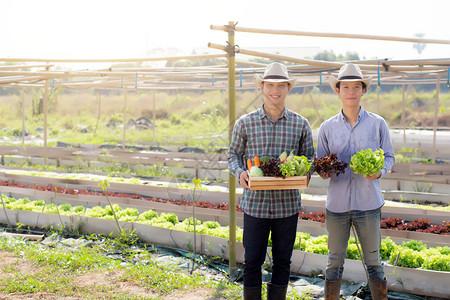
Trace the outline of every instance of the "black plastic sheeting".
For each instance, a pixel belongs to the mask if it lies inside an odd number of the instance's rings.
[[[157,246],[155,255],[159,257],[157,260],[169,263],[179,262],[178,266],[185,269],[190,270],[194,260],[194,268],[202,267],[202,272],[210,272],[210,275],[221,273],[223,276],[228,277],[228,265],[222,260],[216,260],[200,255],[195,255],[191,252],[184,250]],[[297,275],[290,275],[290,285],[289,289],[294,288],[300,295],[306,293],[310,295],[315,299],[323,299],[324,295],[324,285],[325,281],[323,276],[312,277]],[[372,299],[367,285],[363,282],[358,283],[343,281],[341,287],[341,297],[348,300],[368,300]],[[391,300],[423,300],[438,299],[397,292],[389,292],[387,297]],[[242,282],[243,276],[243,269],[239,267],[232,281]],[[270,272],[263,270],[263,282],[270,282],[271,276]]]

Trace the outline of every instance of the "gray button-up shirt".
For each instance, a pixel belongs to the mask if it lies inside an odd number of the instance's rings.
[[[335,153],[340,160],[349,163],[352,155],[361,150],[370,148],[375,150],[381,147],[384,151],[385,160],[384,167],[381,172],[382,176],[391,170],[394,163],[394,154],[390,138],[388,126],[383,118],[376,114],[366,111],[361,107],[357,121],[353,128],[347,121],[342,112],[323,122],[319,130],[317,156],[321,157],[328,154]],[[330,179],[326,206],[329,211],[335,212],[362,211],[371,210],[379,208],[385,203],[381,192],[379,180],[369,180],[362,176],[353,173],[349,167],[345,171],[345,173],[338,176],[333,175]]]

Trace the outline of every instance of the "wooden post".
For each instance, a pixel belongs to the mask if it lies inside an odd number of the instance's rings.
[[[101,115],[101,95],[100,91],[97,90],[97,101],[98,105],[97,110],[97,116],[96,125],[94,131],[94,136],[96,136],[99,125],[99,123]]]
[[[126,116],[127,106],[127,90],[125,87],[124,95],[124,99],[123,116],[123,127],[122,144],[122,149],[125,149],[126,137],[126,127],[127,123],[126,120],[127,114]]]
[[[406,144],[406,129],[405,118],[406,110],[405,112],[406,102],[406,85],[402,85],[402,106],[401,121],[401,125],[403,129],[403,146],[407,145]]]
[[[432,159],[433,163],[436,163],[437,150],[436,146],[438,119],[439,108],[440,102],[440,74],[437,75],[436,88],[436,92],[434,109],[433,130],[433,155]]]
[[[48,92],[49,86],[49,79],[45,80],[44,93],[43,103],[44,117],[44,143],[45,153],[44,160],[45,164],[47,164],[48,156],[48,104],[49,90]],[[49,68],[47,68],[47,71],[49,71]]]
[[[235,97],[236,97],[235,84],[235,29],[234,31],[235,23],[233,22],[229,22],[227,27],[228,35],[228,49],[227,53],[228,65],[228,92],[229,100],[228,98],[229,110],[229,140],[231,143],[231,138],[236,116],[236,108]],[[233,278],[236,271],[236,179],[234,175],[230,173],[229,176],[229,262],[230,278]]]
[[[152,115],[153,129],[152,128],[153,135],[153,142],[156,147],[157,143],[155,143],[156,139],[156,131],[155,133],[156,127],[156,96],[156,92],[153,92],[153,104]]]
[[[20,91],[21,99],[21,106],[22,124],[22,147],[25,147],[25,94],[24,89],[23,87]]]

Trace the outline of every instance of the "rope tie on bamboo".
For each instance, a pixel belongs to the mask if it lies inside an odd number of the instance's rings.
[[[138,87],[138,74],[136,71],[135,76],[135,88],[137,91]]]
[[[227,46],[226,44],[225,50],[230,56],[234,57],[235,55],[236,54],[240,52],[240,48],[239,45],[230,45],[228,41],[227,42]]]
[[[322,71],[321,73],[320,71],[319,76],[319,87],[322,85],[323,81]]]
[[[215,78],[213,73],[211,76],[211,86],[214,86],[215,84]]]

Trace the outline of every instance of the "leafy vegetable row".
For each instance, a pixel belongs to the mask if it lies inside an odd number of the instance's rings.
[[[389,238],[384,238],[381,243],[381,255],[382,259],[392,264],[405,267],[425,269],[450,272],[450,247],[439,247],[427,248],[425,244],[419,241],[411,241],[405,242],[401,245],[397,245]],[[229,230],[229,226],[221,226],[218,222],[212,221],[207,221],[203,222],[197,219],[188,218],[180,222],[176,214],[170,213],[165,213],[159,214],[153,210],[149,210],[141,213],[135,208],[128,208],[122,209],[119,205],[115,204],[113,209],[120,221],[140,223],[158,227],[188,232],[193,232],[195,222],[195,229],[197,233],[228,239]],[[73,206],[67,203],[58,205],[51,203],[47,203],[43,200],[16,199],[5,195],[1,195],[2,202],[8,209],[41,212],[52,214],[71,215],[76,215],[113,220],[113,214],[111,206],[86,208],[83,206]],[[327,243],[328,237],[325,235],[314,237],[307,233],[297,233],[294,248],[300,250],[324,255],[328,253]],[[358,259],[360,258],[354,238],[350,238],[347,251],[347,257],[351,259]],[[238,241],[242,241],[243,233],[242,228],[237,228],[236,236]]]

